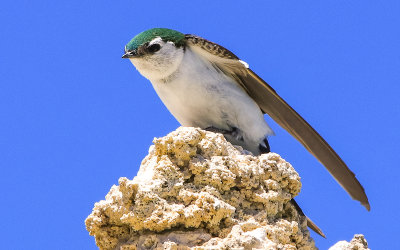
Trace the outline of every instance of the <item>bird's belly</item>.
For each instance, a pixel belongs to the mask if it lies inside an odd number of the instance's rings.
[[[223,120],[227,118],[223,116],[226,108],[224,102],[219,95],[218,91],[212,90],[212,86],[203,86],[205,85],[195,83],[185,84],[180,81],[174,81],[166,83],[169,86],[158,86],[156,90],[162,100],[169,110],[180,123],[185,126],[195,126],[205,128],[214,125],[218,125],[223,126],[220,128],[227,128]]]
[[[172,81],[164,83],[165,82],[152,83],[155,89],[166,106],[176,119],[184,126],[191,126],[204,128],[213,127],[226,130],[230,130],[236,128],[247,132],[244,136],[251,141],[257,141],[261,140],[268,134],[273,133],[265,121],[258,105],[239,87],[235,83],[225,79],[222,81],[215,77],[196,77],[196,74],[189,77],[181,77]]]

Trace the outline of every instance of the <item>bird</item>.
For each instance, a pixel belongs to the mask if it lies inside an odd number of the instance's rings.
[[[267,137],[275,134],[264,118],[265,113],[302,144],[330,173],[342,187],[353,199],[358,201],[369,211],[370,205],[364,189],[353,173],[341,158],[311,125],[307,122],[266,82],[254,72],[250,68],[246,62],[241,60],[232,52],[220,45],[198,36],[190,34],[185,34],[175,30],[164,28],[152,28],[138,34],[126,44],[122,58],[128,58],[143,77],[148,79],[162,101],[170,112],[182,126],[199,127],[206,130],[223,134],[232,144],[241,146],[255,155],[271,152]],[[309,227],[324,236],[321,230],[307,217]],[[304,215],[297,203],[292,199],[292,204]]]

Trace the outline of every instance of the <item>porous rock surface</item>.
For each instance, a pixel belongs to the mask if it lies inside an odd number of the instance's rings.
[[[95,237],[97,246],[101,249],[252,249],[315,249],[314,241],[310,237],[305,218],[299,215],[289,201],[299,193],[301,187],[300,178],[292,166],[277,154],[273,153],[254,156],[238,147],[231,145],[222,135],[195,128],[182,127],[162,138],[155,138],[148,154],[142,162],[137,176],[132,180],[123,177],[119,179],[119,186],[114,185],[107,195],[105,200],[96,203],[92,212],[85,221],[87,230]]]
[[[330,248],[328,249],[331,250],[371,250],[368,248],[368,244],[366,240],[362,234],[356,234],[350,242],[344,241],[340,241]]]

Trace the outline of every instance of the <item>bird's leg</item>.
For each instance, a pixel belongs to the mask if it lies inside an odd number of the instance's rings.
[[[243,137],[241,132],[238,128],[234,127],[233,126],[231,130],[227,130],[216,128],[212,126],[205,128],[206,131],[214,132],[215,133],[220,133],[224,135],[229,135],[233,137],[234,138],[239,141],[243,141]]]
[[[222,129],[217,128],[212,126],[205,128],[204,130],[211,132],[225,134],[229,133],[230,131]]]
[[[230,135],[236,139],[236,140],[240,141],[244,141],[241,131],[238,128],[234,127],[233,127],[230,133]]]

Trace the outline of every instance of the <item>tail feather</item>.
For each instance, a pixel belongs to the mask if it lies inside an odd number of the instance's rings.
[[[324,238],[326,238],[325,234],[322,231],[310,218],[306,216],[300,207],[294,199],[293,200],[292,198],[291,203],[295,207],[297,211],[301,216],[305,216],[307,220],[307,226],[311,229],[316,233],[323,237]]]
[[[323,237],[324,238],[326,238],[325,234],[322,231],[310,218],[306,216],[307,222],[307,226],[311,229],[316,233]]]
[[[259,144],[259,148],[260,154],[262,154],[269,153],[270,151],[270,146],[268,141],[267,138],[265,138],[262,143]]]

